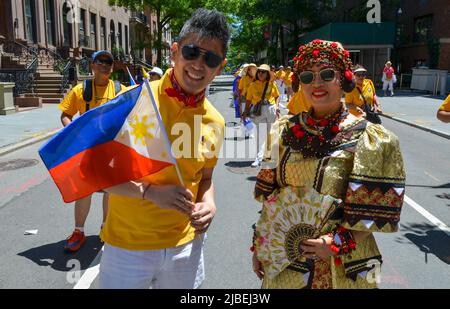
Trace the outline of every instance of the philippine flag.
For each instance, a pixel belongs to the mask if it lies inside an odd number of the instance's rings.
[[[64,201],[68,203],[90,195],[95,192],[129,181],[138,179],[157,172],[166,167],[176,165],[162,120],[151,93],[150,86],[147,81],[141,85],[125,92],[107,103],[87,112],[63,129],[39,150],[40,155],[62,195]]]

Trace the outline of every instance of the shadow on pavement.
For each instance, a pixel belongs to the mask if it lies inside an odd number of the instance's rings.
[[[82,248],[77,253],[65,253],[63,249],[65,240],[49,244],[27,250],[17,254],[27,258],[40,266],[51,266],[54,270],[66,272],[72,270],[75,266],[74,262],[78,261],[80,263],[76,267],[80,270],[84,270],[88,268],[103,246],[98,236],[91,235],[86,237],[86,241]]]
[[[426,263],[428,262],[428,254],[433,254],[443,262],[450,265],[450,243],[448,239],[448,235],[434,226],[429,224],[410,224],[406,225],[402,224],[401,228],[404,233],[404,237],[405,237],[419,248],[424,254],[424,258]],[[397,242],[401,243],[405,243],[404,239],[400,238],[397,238]]]
[[[225,166],[233,168],[240,168],[251,167],[251,164],[255,161],[232,161],[225,163]]]
[[[448,183],[441,185],[437,186],[423,185],[406,184],[405,186],[408,187],[418,187],[425,188],[442,189],[450,189],[450,183]]]

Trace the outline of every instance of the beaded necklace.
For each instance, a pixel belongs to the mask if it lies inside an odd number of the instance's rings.
[[[283,133],[283,141],[293,149],[301,152],[304,158],[321,158],[329,154],[333,147],[337,146],[341,141],[342,137],[340,133],[341,131],[339,124],[348,114],[347,110],[342,106],[341,106],[340,110],[330,116],[317,120],[313,119],[311,115],[311,109],[308,113],[304,112],[290,119],[294,124],[286,129]]]

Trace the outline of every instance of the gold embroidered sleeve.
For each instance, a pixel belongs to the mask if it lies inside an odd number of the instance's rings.
[[[349,229],[355,230],[377,232],[397,232],[405,189],[405,175],[404,166],[398,139],[394,134],[380,125],[370,124],[361,136],[358,141],[354,159],[352,172],[349,178],[344,207],[344,219],[343,226]]]

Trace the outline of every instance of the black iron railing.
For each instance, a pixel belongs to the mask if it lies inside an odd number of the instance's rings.
[[[70,59],[65,59],[58,54],[57,52],[50,49],[43,47],[39,47],[39,58],[40,64],[45,65],[54,68],[52,69],[62,75],[60,87],[60,93],[62,93],[68,88],[70,83],[74,76],[71,76],[71,72],[74,67],[74,62]]]
[[[89,57],[85,57],[81,59],[80,59],[78,64],[79,66],[79,71],[80,75],[89,75],[90,71],[90,59]]]
[[[24,65],[26,69],[0,69],[0,81],[5,82],[11,82],[15,83],[14,91],[13,92],[15,97],[27,93],[35,94],[35,82],[38,65],[38,50],[39,49],[25,46],[15,41],[5,41],[3,47],[4,53],[12,55],[18,63]]]

